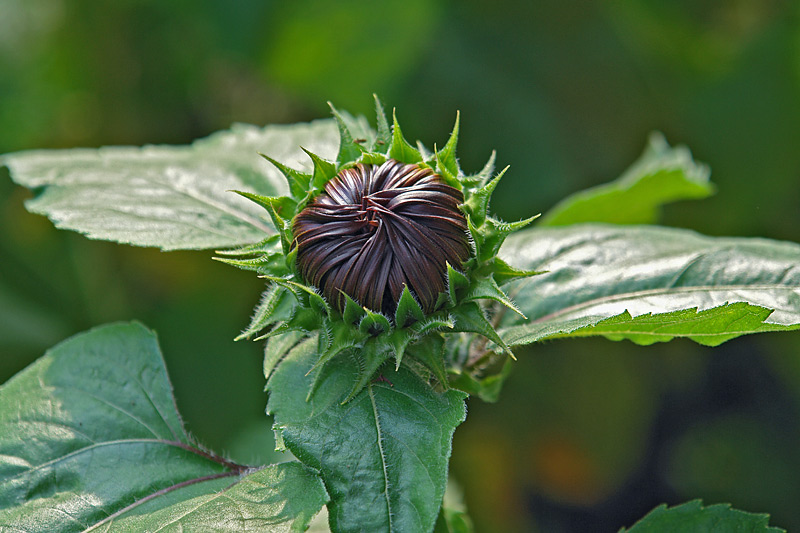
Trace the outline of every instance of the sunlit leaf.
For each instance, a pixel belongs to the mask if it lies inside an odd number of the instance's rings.
[[[288,193],[288,187],[281,171],[260,157],[262,153],[292,168],[311,171],[311,162],[300,146],[332,159],[338,150],[338,133],[334,120],[320,120],[306,124],[273,125],[262,128],[246,125],[236,125],[230,130],[217,133],[186,146],[109,147],[96,149],[45,150],[21,152],[0,157],[0,164],[8,167],[14,181],[32,190],[36,196],[25,204],[30,211],[48,216],[58,228],[75,230],[91,238],[144,246],[155,246],[166,250],[223,248],[259,241],[274,230],[260,207],[228,191],[239,190],[266,196],[276,196]]]
[[[742,334],[797,328],[800,323],[800,244],[762,239],[705,237],[690,231],[656,227],[631,227],[596,225],[576,225],[562,228],[531,229],[510,237],[503,250],[504,259],[515,266],[548,271],[542,275],[511,283],[504,288],[530,320],[526,322],[513,313],[506,313],[501,324],[501,335],[508,344],[522,344],[553,337],[568,336],[605,335],[611,338],[628,338],[643,344],[686,336],[704,344],[714,345]],[[730,305],[742,301],[745,305]]]

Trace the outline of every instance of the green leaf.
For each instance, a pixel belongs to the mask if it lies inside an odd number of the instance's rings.
[[[443,173],[450,178],[456,178],[459,174],[459,167],[456,156],[456,150],[458,141],[460,120],[460,113],[457,112],[454,126],[450,136],[444,147],[435,154]]]
[[[303,531],[327,499],[324,487],[318,477],[306,467],[296,462],[272,465],[239,478],[235,483],[222,479],[189,485],[148,501],[137,502],[137,506],[87,529],[87,533],[95,531],[111,532],[156,531],[166,529],[180,531],[237,532],[247,531],[256,532]]]
[[[289,193],[291,197],[297,200],[304,198],[308,192],[311,184],[311,174],[299,171],[289,167],[277,160],[264,154],[259,154],[263,157],[279,170],[280,170],[287,182],[289,187]]]
[[[787,326],[765,323],[772,311],[763,307],[755,306],[743,302],[731,303],[699,312],[695,308],[676,311],[670,313],[646,314],[634,318],[626,311],[619,315],[603,320],[592,326],[585,326],[561,335],[551,335],[547,338],[595,336],[600,335],[612,340],[629,340],[641,345],[648,345],[657,342],[664,342],[677,338],[688,338],[702,345],[715,346],[733,338],[750,333],[800,329],[800,324],[793,326]],[[506,338],[508,344],[528,344],[523,339]]]
[[[374,312],[367,308],[363,308],[365,312],[365,315],[359,324],[359,330],[364,334],[368,334],[376,335],[380,333],[390,331],[392,327],[388,318],[382,314]]]
[[[340,142],[337,160],[340,163],[347,162],[355,160],[363,153],[364,149],[358,141],[362,143],[366,143],[368,139],[362,138],[354,137],[343,115],[335,108],[331,102],[327,102],[337,123],[340,138]]]
[[[703,507],[701,500],[695,500],[669,508],[663,504],[652,511],[629,529],[621,528],[619,533],[660,533],[665,532],[702,533],[712,532],[785,533],[783,529],[769,526],[769,515],[749,513],[731,508],[730,504],[717,504]]]
[[[483,228],[476,237],[474,233],[473,234],[476,238],[477,259],[482,262],[491,261],[498,253],[508,236],[523,229],[540,216],[536,215],[526,219],[511,223],[502,221],[491,217],[487,217]],[[478,240],[482,241],[479,245]]]
[[[175,405],[164,363],[154,334],[137,323],[104,326],[64,341],[0,388],[0,530],[62,532],[83,531],[94,526],[101,531],[157,530],[171,525],[214,524],[215,531],[241,531],[243,515],[254,518],[250,523],[271,524],[272,530],[303,529],[327,499],[319,478],[300,465],[276,465],[260,471],[232,463],[198,446],[185,431]]]
[[[684,336],[711,346],[745,333],[795,329],[800,322],[800,244],[762,239],[706,237],[687,230],[644,226],[577,225],[568,227],[531,229],[511,236],[502,251],[504,260],[518,267],[548,270],[544,274],[508,284],[505,289],[529,318],[527,322],[510,313],[504,314],[499,331],[508,344],[521,344],[571,334],[578,336],[599,334],[646,343]],[[749,305],[729,305],[738,302]]]
[[[357,372],[349,358],[345,357],[332,361],[322,369],[317,391],[306,401],[312,377],[306,375],[316,359],[316,340],[310,339],[289,352],[268,381],[269,398],[268,411],[274,415],[276,432],[290,451],[304,463],[319,471],[332,498],[328,507],[332,530],[337,531],[429,531],[433,529],[445,489],[452,436],[455,428],[465,417],[464,393],[455,391],[437,393],[425,382],[403,366],[397,372],[390,365],[384,366],[383,378],[367,384],[363,390],[346,404],[341,405],[356,380]]]
[[[455,323],[454,331],[477,333],[485,337],[496,344],[511,356],[514,357],[507,345],[497,331],[492,323],[488,321],[481,307],[476,302],[467,302],[451,310],[451,313]]]
[[[487,299],[495,301],[501,304],[519,314],[524,319],[526,318],[516,305],[499,287],[492,277],[487,278],[480,278],[473,282],[468,293],[464,299],[466,301],[470,301],[482,299]]]
[[[277,284],[274,284],[263,293],[260,301],[255,309],[249,325],[235,340],[249,339],[254,335],[269,326],[278,322],[285,321],[290,319],[294,310],[293,296],[290,292],[285,290]]]
[[[410,145],[404,137],[396,116],[396,112],[393,112],[392,140],[388,152],[389,157],[405,163],[417,163],[422,161],[422,157],[419,150]]]
[[[376,144],[373,148],[374,150],[382,152],[386,151],[391,142],[392,136],[391,130],[388,124],[385,112],[382,104],[376,94],[373,94],[377,121]]]
[[[489,262],[488,266],[495,281],[500,285],[502,285],[510,281],[522,278],[525,278],[544,273],[542,272],[531,270],[522,270],[507,264],[507,263],[500,258],[496,256]]]
[[[459,293],[470,287],[470,281],[468,277],[462,273],[452,268],[452,267],[448,262],[446,266],[447,278],[447,287],[448,295],[451,304],[454,304],[460,300]]]
[[[418,302],[416,301],[405,283],[400,297],[395,314],[395,322],[398,328],[402,328],[409,324],[424,320],[425,316]]]
[[[322,189],[328,182],[332,178],[336,175],[336,165],[330,161],[311,151],[303,149],[312,161],[313,171],[311,181],[312,189],[311,193],[314,194]]]
[[[300,146],[311,149],[325,157],[334,158],[338,149],[338,135],[335,120],[320,120],[305,124],[268,126],[264,128],[238,124],[230,130],[217,133],[186,146],[109,147],[97,149],[45,150],[21,152],[0,157],[0,165],[8,166],[13,181],[34,191],[35,197],[25,204],[30,211],[48,216],[58,228],[75,230],[91,238],[165,249],[217,249],[258,241],[274,231],[264,217],[264,210],[228,190],[241,190],[265,196],[280,196],[289,191],[281,171],[259,157],[260,151],[289,167],[310,171],[310,163]]]
[[[505,167],[496,177],[472,193],[469,199],[466,201],[465,206],[474,224],[479,225],[483,224],[488,214],[489,203],[492,195],[496,187],[509,167]]]
[[[361,322],[362,318],[366,315],[366,309],[353,300],[349,295],[340,290],[340,293],[345,300],[345,306],[342,315],[342,320],[348,325],[356,325]]]
[[[572,195],[564,199],[541,219],[539,226],[557,226],[588,222],[601,222],[621,224],[651,224],[657,221],[660,205],[681,200],[705,198],[713,194],[715,188],[709,181],[710,172],[707,166],[694,162],[689,151],[685,146],[671,148],[661,134],[655,133],[650,136],[649,144],[640,158],[617,180]]]
[[[409,351],[419,361],[432,372],[442,387],[446,389],[449,387],[447,373],[444,363],[444,348],[445,344],[444,339],[441,335],[430,335],[425,337],[413,345]]]

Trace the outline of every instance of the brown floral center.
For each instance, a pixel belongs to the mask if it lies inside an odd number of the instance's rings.
[[[471,255],[466,221],[458,206],[465,200],[459,190],[446,184],[430,169],[389,159],[381,165],[359,165],[342,171],[327,184],[324,191],[296,216],[292,226],[297,252],[297,263],[303,279],[319,288],[327,299],[342,311],[345,301],[341,291],[366,307],[392,317],[404,286],[408,287],[426,313],[433,310],[439,293],[446,290],[447,262],[458,270]]]

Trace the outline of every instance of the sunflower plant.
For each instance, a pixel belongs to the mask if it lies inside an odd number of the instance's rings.
[[[645,345],[683,337],[711,347],[742,334],[800,329],[800,245],[763,239],[717,238],[652,225],[662,203],[711,195],[708,169],[681,147],[672,147],[654,134],[641,158],[618,180],[568,197],[543,216],[508,223],[490,213],[490,198],[506,170],[495,171],[495,155],[475,174],[461,170],[457,156],[459,121],[442,147],[408,143],[394,113],[390,122],[376,98],[376,124],[333,108],[333,118],[292,125],[259,127],[240,125],[182,147],[159,146],[23,152],[0,157],[14,181],[36,193],[26,207],[51,219],[57,227],[78,231],[90,238],[164,249],[213,249],[217,260],[251,271],[264,280],[264,290],[249,322],[236,339],[264,342],[264,375],[277,446],[287,460],[273,465],[240,465],[198,443],[183,427],[155,334],[140,323],[106,324],[62,342],[0,388],[0,531],[295,531],[311,527],[336,531],[471,531],[464,507],[445,497],[453,432],[465,420],[467,396],[494,402],[515,361],[514,347],[557,338],[597,336]],[[768,517],[695,502],[655,509],[628,531],[704,530],[709,525],[769,532]]]

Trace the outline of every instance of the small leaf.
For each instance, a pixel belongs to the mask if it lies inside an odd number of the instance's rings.
[[[481,233],[481,229],[474,223],[469,213],[466,213],[465,216],[469,232],[471,237],[470,241],[474,247],[475,257],[479,258],[483,261],[486,261],[485,256],[482,252],[482,243],[484,239],[484,235]]]
[[[482,261],[490,261],[497,255],[506,238],[513,233],[523,229],[540,216],[536,215],[526,219],[512,223],[506,222],[487,216],[486,221],[480,233],[482,237],[481,250],[481,254],[477,258]]]
[[[424,320],[425,316],[423,311],[418,303],[408,289],[407,285],[404,285],[397,307],[395,315],[395,323],[398,328],[403,328],[410,324]]]
[[[364,149],[355,140],[350,130],[343,117],[330,101],[328,104],[336,121],[339,130],[340,140],[339,151],[337,157],[337,161],[340,165],[346,162],[354,161],[363,153]]]
[[[496,150],[493,150],[489,158],[481,171],[475,176],[478,180],[476,183],[476,185],[484,186],[491,178],[494,172],[496,160]]]
[[[373,147],[374,150],[382,152],[387,150],[392,140],[392,134],[388,124],[386,115],[383,107],[377,95],[373,95],[375,102],[375,106],[377,121],[377,125],[376,146]]]
[[[288,289],[291,293],[295,295],[301,304],[322,315],[323,314],[330,318],[331,314],[331,308],[320,294],[317,293],[315,289],[300,283],[290,280],[267,275],[261,277]]]
[[[364,343],[361,349],[358,353],[351,352],[352,359],[354,360],[358,372],[357,377],[350,392],[342,402],[342,405],[348,403],[360,393],[374,379],[376,379],[376,373],[394,354],[390,347],[385,344],[378,339],[371,339]]]
[[[339,291],[345,299],[345,306],[342,314],[343,320],[346,324],[351,325],[359,324],[366,315],[366,309],[357,303],[348,295],[343,291]]]
[[[396,113],[393,111],[393,118],[392,139],[388,153],[389,157],[405,163],[417,163],[422,162],[422,158],[420,152],[408,143],[404,137],[401,129],[396,117]]]
[[[621,528],[618,533],[659,533],[673,531],[678,531],[687,533],[726,532],[773,533],[786,533],[783,529],[769,526],[769,515],[748,513],[731,508],[730,504],[717,504],[703,507],[701,500],[696,500],[669,508],[663,504],[652,511],[629,529]]]
[[[258,242],[234,248],[218,250],[215,253],[222,255],[235,256],[245,256],[269,254],[278,249],[276,247],[279,243],[280,239],[278,235],[270,235],[270,236]]]
[[[458,306],[451,311],[455,322],[454,331],[478,333],[496,344],[501,348],[510,356],[514,358],[513,354],[508,346],[498,334],[493,325],[488,321],[479,305],[474,302],[469,302]]]
[[[511,281],[530,277],[546,273],[545,271],[527,270],[519,269],[510,265],[499,257],[495,256],[489,263],[492,277],[495,279],[498,285],[503,285]]]
[[[345,326],[343,327],[337,327],[328,332],[321,330],[317,350],[320,356],[309,371],[311,373],[322,367],[335,357],[341,353],[360,344],[364,339],[357,331],[350,327]],[[322,337],[328,337],[327,339]]]
[[[491,196],[502,178],[509,167],[507,166],[493,179],[477,190],[472,193],[465,205],[474,223],[478,226],[482,225],[486,219],[488,212],[488,208]]]
[[[337,173],[335,164],[308,150],[303,149],[310,158],[311,158],[313,166],[313,172],[311,181],[312,187],[307,198],[317,194]]]
[[[482,299],[489,299],[497,302],[519,314],[522,319],[527,319],[522,312],[517,306],[499,287],[492,277],[487,278],[481,278],[477,280],[470,286],[470,290],[463,300],[470,301]]]
[[[305,197],[309,190],[311,182],[311,175],[289,167],[267,155],[263,154],[259,154],[277,168],[285,177],[289,186],[289,190],[290,194],[295,201],[300,201]]]
[[[680,200],[707,198],[716,190],[709,180],[710,171],[707,166],[694,162],[687,148],[682,145],[671,149],[661,134],[655,133],[650,136],[649,144],[640,158],[616,181],[589,189],[572,195],[562,201],[547,213],[540,222],[540,226],[554,226],[590,222],[602,222],[620,224],[651,224],[657,221],[660,205]]]
[[[286,356],[268,382],[269,397],[268,412],[274,415],[276,429],[288,449],[305,464],[319,470],[331,497],[329,507],[331,529],[338,532],[363,531],[431,531],[438,515],[447,480],[447,467],[454,429],[465,417],[464,393],[454,391],[436,393],[428,384],[403,366],[396,372],[389,367],[384,376],[388,381],[369,382],[362,391],[346,404],[340,404],[351,389],[356,376],[354,366],[345,358],[335,360],[322,369],[323,376],[315,394],[306,403],[306,396],[312,378],[306,375],[317,356],[314,342],[301,344]]]
[[[290,320],[294,307],[291,294],[279,285],[275,284],[262,294],[262,297],[255,309],[249,325],[235,340],[247,339],[271,325],[281,321]]]
[[[436,152],[436,156],[440,169],[445,173],[447,178],[457,178],[459,174],[459,167],[456,156],[456,149],[458,141],[460,118],[460,113],[457,112],[454,126],[450,136],[445,146],[440,150]]]
[[[447,315],[443,317],[435,316],[428,317],[424,321],[416,323],[411,326],[411,329],[417,337],[421,337],[433,331],[450,330],[456,326],[452,316]]]
[[[363,308],[366,314],[359,324],[359,330],[365,334],[376,335],[381,333],[391,331],[391,324],[388,318],[382,314],[374,312],[367,308]]]
[[[225,258],[213,257],[212,259],[244,270],[248,270],[258,272],[263,272],[270,264],[274,262],[274,257],[262,256],[256,258],[240,259]],[[284,257],[281,254],[280,258]]]
[[[409,353],[429,369],[440,383],[444,389],[448,389],[448,379],[446,370],[444,364],[444,338],[440,335],[428,335],[411,347]]]
[[[452,266],[447,262],[447,289],[451,305],[453,305],[460,300],[459,294],[468,288],[470,284],[469,278],[462,273],[452,268]]]
[[[395,359],[395,370],[399,370],[406,350],[409,345],[415,338],[413,334],[409,330],[403,329],[395,329],[388,337],[388,343],[391,347],[392,354]]]
[[[262,275],[269,275],[277,277],[283,277],[290,274],[287,262],[292,257],[284,257],[283,250],[286,239],[278,235],[272,235],[259,242],[233,249],[216,251],[217,254],[225,256],[240,256],[239,258],[225,257],[213,257],[214,260],[246,270],[255,271]]]
[[[272,221],[275,230],[281,238],[281,243],[285,255],[289,251],[292,238],[289,226],[289,221],[295,216],[297,209],[297,203],[292,199],[286,196],[276,197],[269,197],[247,192],[239,191],[231,191],[256,203],[266,209]]]

